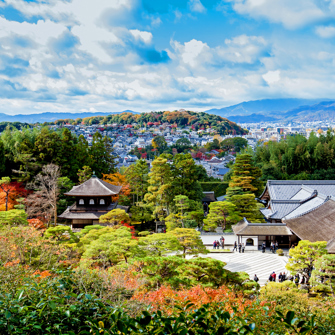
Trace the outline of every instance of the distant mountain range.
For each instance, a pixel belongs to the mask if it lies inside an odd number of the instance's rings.
[[[335,121],[335,100],[331,100],[321,99],[317,100],[299,99],[266,99],[243,102],[235,105],[218,109],[211,109],[206,111],[206,113],[216,115],[227,118],[231,121],[241,123],[249,123],[267,121],[325,121]],[[140,114],[131,110],[126,110],[122,112],[98,113],[89,112],[81,113],[50,113],[32,114],[26,115],[22,114],[16,115],[0,114],[0,121],[30,123],[38,123],[50,122],[62,119],[73,119],[90,117],[95,116],[104,116],[126,112],[136,114]]]
[[[205,112],[228,118],[232,121],[241,123],[244,122],[248,123],[266,121],[314,121],[335,120],[335,101],[329,100],[325,101],[321,100],[291,99],[263,99],[265,100],[260,100],[244,102],[239,104],[219,109],[212,109]]]
[[[21,114],[15,115],[11,115],[0,113],[0,122],[6,121],[9,122],[36,123],[39,122],[39,123],[50,122],[62,119],[70,119],[83,118],[95,116],[105,116],[113,114],[119,114],[125,112],[136,114],[138,113],[130,110],[126,110],[121,112],[97,113],[92,112],[76,113],[53,113],[49,112],[38,114],[26,114],[28,115]]]

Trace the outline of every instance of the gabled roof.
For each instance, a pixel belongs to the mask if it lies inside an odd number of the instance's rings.
[[[286,218],[283,220],[292,231],[301,239],[306,240],[310,240],[311,242],[322,241],[329,241],[335,237],[335,201],[331,198],[319,206],[315,209],[297,217],[291,218],[290,219]]]
[[[319,193],[327,195],[335,195],[335,180],[268,180],[264,191],[260,198],[268,191],[271,200],[286,200],[291,199],[302,189],[306,190],[305,186],[309,189],[315,190]]]
[[[77,186],[75,186],[67,193],[65,193],[65,195],[70,196],[108,196],[117,195],[120,191],[122,187],[123,186],[118,186],[110,184],[94,176],[82,184]]]
[[[285,224],[279,223],[250,223],[245,218],[235,225],[231,226],[233,230],[236,235],[251,236],[288,236],[292,235],[291,231],[287,227]]]

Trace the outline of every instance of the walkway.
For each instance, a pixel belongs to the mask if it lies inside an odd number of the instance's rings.
[[[209,257],[220,260],[228,264],[224,267],[229,271],[236,272],[243,271],[248,273],[252,280],[256,273],[259,279],[259,285],[264,285],[268,279],[270,275],[274,270],[278,278],[279,272],[285,272],[287,275],[288,271],[285,269],[285,265],[288,259],[284,256],[278,256],[277,254],[267,253],[263,253],[259,251],[254,252],[238,253],[218,254],[214,254],[214,253],[206,255],[205,257]]]

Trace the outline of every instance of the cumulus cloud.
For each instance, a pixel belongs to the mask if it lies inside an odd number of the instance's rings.
[[[271,22],[284,24],[283,25],[290,29],[294,29],[305,26],[310,23],[317,22],[335,16],[335,0],[293,0],[295,1],[287,0],[230,0],[233,4],[234,9],[240,14],[249,15],[255,18],[265,18]]]
[[[173,1],[168,5],[155,2],[152,10],[148,11],[140,0],[37,0],[33,1],[13,0],[3,0],[0,5],[3,14],[0,20],[0,112],[21,113],[53,111],[94,111],[105,112],[132,109],[140,111],[159,109],[192,108],[199,110],[250,99],[274,96],[323,97],[333,94],[335,87],[335,47],[330,44],[334,26],[319,23],[310,30],[315,31],[313,42],[307,43],[298,35],[291,31],[289,36],[274,37],[260,28],[240,33],[243,28],[235,29],[236,17],[218,29],[217,37],[207,33],[209,12],[216,9],[217,1],[206,2],[206,9],[200,1],[179,0]],[[233,0],[232,4],[236,11],[258,18],[263,17],[292,29],[325,16],[326,9],[332,10],[332,2],[304,0],[305,7],[299,12],[300,0],[290,5],[287,0],[280,1],[284,8],[279,9],[279,1],[257,0]],[[7,17],[5,11],[8,6],[22,13],[19,20]],[[314,7],[319,9],[313,14],[308,14]],[[290,18],[295,17],[296,23],[292,24]],[[274,25],[285,31],[282,25]],[[224,15],[231,15],[228,9]]]
[[[335,37],[335,27],[333,26],[319,26],[316,28],[316,32],[320,37],[325,38],[331,38]]]

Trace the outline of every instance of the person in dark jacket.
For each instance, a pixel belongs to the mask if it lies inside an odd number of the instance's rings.
[[[241,253],[242,245],[243,244],[239,243],[238,248],[239,249],[239,253]]]
[[[254,281],[257,282],[259,281],[259,279],[255,273],[254,277]]]
[[[237,252],[237,243],[235,240],[234,244],[233,253],[236,249]]]
[[[265,253],[266,247],[265,241],[264,243],[263,241],[262,248],[262,253]]]

